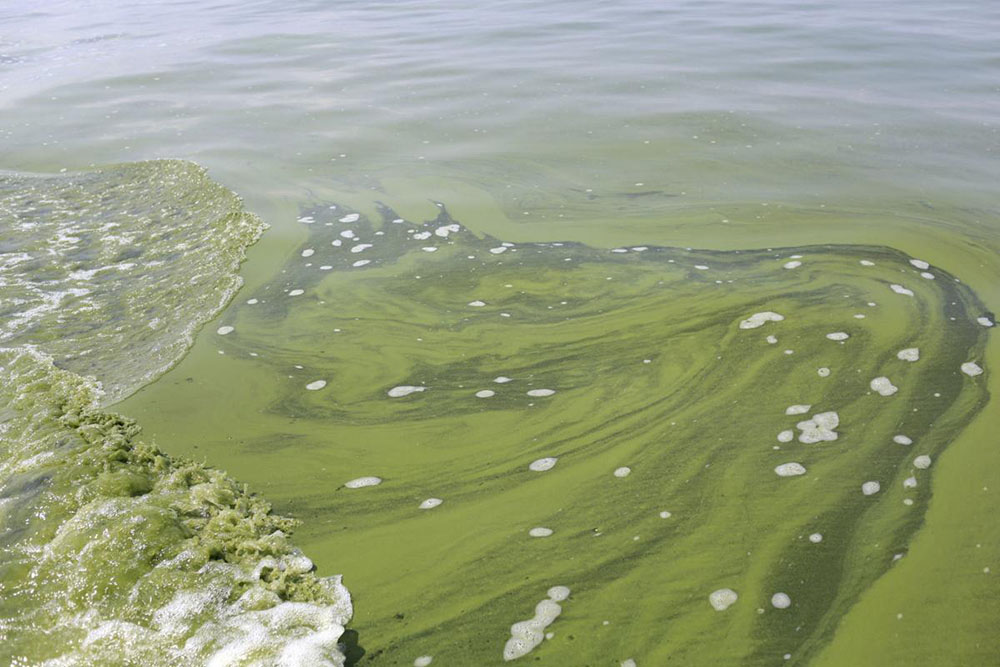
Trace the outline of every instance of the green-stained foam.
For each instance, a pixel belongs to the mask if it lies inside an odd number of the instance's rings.
[[[141,436],[138,424],[101,406],[134,390],[175,362],[190,344],[192,331],[222,308],[240,282],[235,273],[246,247],[261,233],[261,222],[243,210],[239,197],[208,179],[201,167],[180,161],[156,161],[55,176],[4,175],[0,180],[0,308],[4,317],[0,326],[0,659],[12,665],[343,665],[338,643],[352,606],[338,577],[317,577],[311,560],[287,540],[295,521],[270,513],[270,505],[218,470],[168,456]]]
[[[550,665],[615,664],[632,657],[640,664],[805,664],[826,644],[849,607],[906,552],[928,506],[936,460],[986,401],[984,377],[967,377],[960,364],[982,359],[988,329],[975,321],[986,311],[974,294],[947,272],[932,266],[926,279],[904,254],[887,247],[838,245],[718,252],[639,246],[610,251],[572,243],[503,244],[466,231],[434,233],[455,223],[443,209],[435,221],[414,225],[385,210],[381,221],[339,222],[347,211],[321,205],[303,212],[309,235],[272,280],[247,293],[212,326],[235,327],[187,360],[152,392],[141,392],[123,405],[188,453],[203,455],[263,489],[284,509],[305,521],[299,539],[321,567],[342,570],[358,604],[354,623],[368,664],[408,664],[423,654],[442,664],[500,664],[512,623],[526,618],[552,585],[568,586],[573,592],[548,630],[555,634],[531,653]],[[778,434],[825,411],[838,413],[837,440],[779,442]],[[709,594],[725,587],[738,592],[738,601],[721,613],[709,605]],[[742,330],[740,322],[769,310],[785,318]],[[885,375],[899,390],[889,397],[872,391],[870,382]],[[803,465],[806,474],[781,478],[774,468],[791,461]],[[344,483],[370,475],[383,479],[379,485],[348,490]],[[527,466],[542,457],[559,457],[553,469],[536,473]],[[424,388],[394,399],[387,392],[400,385]],[[773,608],[773,594],[789,595],[790,608]],[[916,363],[897,357],[898,350],[920,349]],[[932,457],[928,470],[911,465],[920,454]],[[528,536],[535,526],[553,530],[548,538]],[[807,404],[808,412],[786,416],[786,407]],[[874,496],[861,491],[870,480],[881,484]],[[428,497],[444,501],[431,509],[419,508]],[[551,396],[528,396],[536,389],[555,390]]]

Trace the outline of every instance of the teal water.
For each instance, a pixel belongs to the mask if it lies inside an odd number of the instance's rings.
[[[552,586],[570,587],[548,639],[530,655],[550,664],[935,664],[993,664],[997,654],[1000,459],[991,445],[998,422],[992,325],[1000,304],[1000,216],[996,205],[1000,7],[985,0],[810,3],[754,2],[374,2],[90,2],[0,7],[0,342],[4,377],[0,520],[0,654],[18,664],[175,664],[179,661],[256,664],[404,664],[432,654],[437,665],[501,663],[512,623],[527,619]],[[839,412],[846,454],[774,437],[796,425],[782,411],[799,402]],[[788,482],[823,489],[799,496],[757,492],[775,481],[776,445],[809,470]],[[814,563],[795,551],[822,515],[830,553]],[[765,324],[749,348],[737,322],[785,306],[787,320]],[[526,464],[558,450],[560,463],[542,483],[521,485]],[[101,535],[103,516],[150,518],[147,532]],[[556,392],[547,411],[526,405],[523,390],[546,380]],[[527,529],[554,527],[546,558],[523,548]],[[706,445],[700,425],[728,410],[724,441]],[[641,547],[625,524],[610,547],[589,535],[628,516]],[[712,610],[707,595],[728,586],[741,600],[725,613]],[[769,601],[779,585],[792,595],[791,617],[775,616]],[[884,373],[901,388],[884,402],[868,382]],[[660,444],[667,412],[678,414],[683,434]],[[382,473],[384,483],[349,493],[344,481]],[[882,482],[870,511],[859,488],[870,476]],[[564,524],[553,507],[564,497],[582,510]],[[611,471],[628,462],[632,487],[612,486]],[[428,387],[392,403],[385,392],[398,385]],[[168,607],[171,599],[201,587],[213,595]],[[335,582],[340,573],[355,599],[353,619]],[[886,448],[897,433],[913,439],[912,451]],[[445,502],[428,514],[415,508],[437,493]],[[402,236],[429,232],[427,253]],[[922,350],[914,364],[894,356],[909,346]],[[464,394],[493,390],[488,409]],[[240,527],[218,538],[216,515]],[[655,513],[670,504],[678,533]],[[444,222],[460,225],[454,236],[433,234]],[[932,466],[910,470],[918,454],[931,455]],[[794,590],[780,571],[802,572]],[[249,653],[226,652],[253,636]]]

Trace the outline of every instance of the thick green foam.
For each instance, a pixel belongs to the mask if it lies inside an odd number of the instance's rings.
[[[551,585],[567,585],[573,592],[536,655],[555,664],[611,664],[632,656],[641,664],[685,664],[805,662],[824,646],[849,607],[906,552],[927,508],[934,469],[913,469],[913,457],[927,453],[934,462],[986,401],[985,384],[958,371],[961,363],[982,357],[987,329],[974,322],[985,310],[972,292],[940,268],[924,279],[902,253],[885,247],[837,245],[710,253],[658,247],[616,253],[576,244],[522,244],[493,255],[500,242],[463,231],[438,238],[433,231],[454,222],[445,214],[416,230],[387,211],[378,225],[338,222],[343,212],[320,207],[303,213],[313,219],[308,240],[292,254],[275,280],[255,288],[217,322],[236,329],[195,353],[155,390],[156,416],[143,391],[122,407],[154,420],[156,432],[268,490],[268,496],[305,521],[301,538],[323,567],[345,572],[359,607],[354,626],[372,664],[406,664],[421,654],[454,664],[499,664],[511,622],[526,618]],[[836,442],[779,443],[777,434],[825,410],[840,414]],[[711,609],[707,595],[724,586],[738,591],[740,601],[722,613]],[[786,319],[740,330],[740,321],[767,310]],[[900,390],[887,398],[871,391],[869,382],[887,375]],[[772,469],[791,460],[806,466],[806,475],[782,479]],[[384,478],[376,487],[344,489],[344,482],[369,474]],[[560,457],[553,470],[536,474],[527,464],[546,455]],[[385,392],[398,385],[423,385],[426,390],[396,399]],[[779,590],[792,598],[790,609],[773,609],[768,601]],[[897,359],[898,349],[920,347],[920,362]],[[784,415],[793,403],[813,406],[804,416]],[[536,525],[554,529],[551,538],[528,537]],[[860,486],[878,480],[882,491],[865,497]],[[417,508],[429,496],[445,500],[434,510]],[[555,389],[553,396],[532,398],[527,390]],[[851,335],[844,343],[825,338],[838,330]],[[914,440],[910,447],[892,442],[898,433]],[[915,296],[894,293],[892,283],[911,289]],[[622,479],[611,474],[622,465],[633,471]],[[318,379],[328,384],[316,392],[304,388]],[[364,242],[374,246],[351,254],[350,246]],[[802,267],[782,268],[796,254]]]

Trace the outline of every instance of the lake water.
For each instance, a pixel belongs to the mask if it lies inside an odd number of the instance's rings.
[[[288,664],[493,665],[512,659],[555,665],[873,664],[986,665],[999,660],[1000,478],[994,315],[999,309],[1000,5],[990,2],[512,2],[103,2],[0,7],[0,372],[4,375],[0,467],[0,651],[13,664]]]

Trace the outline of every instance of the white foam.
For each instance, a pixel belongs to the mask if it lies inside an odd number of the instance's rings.
[[[567,599],[570,590],[562,585],[549,589],[549,597],[536,605],[534,617],[529,620],[515,623],[510,627],[511,638],[506,642],[503,652],[504,661],[514,660],[528,654],[544,640],[545,636],[544,630],[561,614],[562,609],[558,602]]]
[[[983,369],[976,363],[971,361],[961,364],[961,371],[971,377],[977,376],[983,373]]]
[[[305,386],[307,390],[316,391],[324,388],[328,383],[324,380],[317,380],[309,383]]]
[[[620,667],[637,667],[637,664],[635,660],[631,658],[630,658],[621,662],[621,663]]]
[[[780,442],[785,443],[792,441],[794,438],[794,432],[791,430],[785,430],[780,432],[777,436],[777,440]]]
[[[784,316],[771,311],[766,311],[753,314],[748,318],[740,322],[739,329],[755,329],[770,321],[775,322],[784,320]]]
[[[349,481],[344,484],[345,488],[355,489],[381,485],[382,479],[376,476],[364,476]]]
[[[911,476],[903,481],[903,487],[907,489],[912,488],[916,488],[918,485],[917,481],[915,477]]]
[[[499,376],[495,378],[494,378],[493,382],[502,384],[505,383],[512,381],[512,379],[508,377],[504,376]]]
[[[352,267],[356,267],[355,268],[364,266],[370,263],[371,260],[364,259],[362,260],[358,260],[352,263]]]
[[[824,536],[820,533],[812,533],[809,537],[810,542],[814,543],[814,544],[822,542]]]
[[[311,224],[315,222],[314,217],[312,216],[302,216],[297,219],[298,222],[306,224]]]
[[[893,437],[893,441],[898,444],[905,445],[911,445],[913,440],[905,435],[899,434]]]
[[[694,269],[695,268],[699,270],[708,270],[709,268],[709,266],[705,265],[695,265]]]
[[[772,595],[771,602],[772,606],[777,609],[787,609],[791,604],[791,600],[789,596],[781,591]]]
[[[558,457],[545,457],[536,460],[529,464],[529,470],[537,472],[547,471],[553,468],[556,464],[558,460]]]
[[[672,513],[668,511],[663,511],[659,512],[659,517],[662,519],[666,519],[671,517]]]
[[[337,247],[341,247],[343,244],[342,240],[338,239],[334,239],[336,240],[331,241],[331,245]]]
[[[782,268],[788,269],[792,269],[800,267],[803,262],[795,260],[796,261],[790,261],[784,264]]]
[[[930,456],[926,455],[920,455],[915,458],[913,462],[913,466],[919,469],[925,469],[929,468],[931,464],[931,460]]]
[[[442,504],[443,500],[439,498],[428,498],[420,503],[419,508],[423,510],[435,508]]]
[[[914,296],[913,291],[906,288],[898,284],[891,284],[890,287],[894,292],[898,294],[910,296]]]
[[[820,367],[822,368],[817,369],[817,374],[821,377],[827,377],[829,376],[831,372],[829,368],[825,367]]]
[[[422,247],[421,250],[425,252],[435,252],[439,249],[438,248],[434,246],[425,246],[427,247]]]
[[[918,361],[920,357],[919,348],[913,347],[915,348],[906,348],[897,352],[897,358],[901,360],[912,362]]]
[[[259,299],[253,298],[250,299],[245,302],[249,305],[255,305],[260,302],[257,300]]]
[[[355,254],[362,252],[367,249],[373,247],[373,245],[368,243],[361,243],[355,245],[350,248],[350,252]]]
[[[864,266],[868,267],[875,266],[875,263],[871,261],[867,260],[860,260],[859,263]]]
[[[340,236],[346,239],[352,239],[356,238],[356,233],[352,230],[345,230],[340,232]]]
[[[572,591],[566,586],[554,586],[547,590],[548,597],[556,602],[560,602],[566,600]]]
[[[879,492],[881,487],[879,482],[875,481],[866,481],[862,486],[862,493],[866,496],[870,496],[875,494]]]
[[[712,592],[709,596],[709,601],[712,607],[717,611],[724,611],[738,600],[738,594],[730,588],[724,588]]]
[[[227,335],[236,329],[232,326],[222,326],[217,329],[217,335]]]
[[[394,398],[407,396],[413,393],[422,392],[427,388],[423,386],[402,385],[394,387],[387,391],[387,395]]]
[[[476,300],[468,303],[467,305],[473,307],[483,307],[487,304],[486,303],[480,300]]]
[[[538,538],[547,537],[552,535],[554,531],[552,529],[545,527],[534,527],[528,531],[529,536]]]
[[[774,468],[774,471],[778,476],[783,477],[799,476],[806,473],[806,468],[797,462],[788,462],[790,463],[781,464]]]
[[[845,332],[834,332],[826,334],[826,338],[830,340],[837,341],[841,341],[845,340],[849,338],[849,334]]]
[[[622,478],[627,477],[631,473],[631,469],[625,465],[614,470],[613,474],[615,477]]]
[[[555,390],[547,389],[534,389],[526,392],[528,396],[537,397],[545,397],[550,396],[556,393]]]
[[[776,336],[772,335],[768,335],[766,338],[766,342],[770,344],[777,344],[778,340]]]
[[[304,289],[294,289],[288,292],[288,296],[292,296],[292,297],[301,295],[304,293]]]
[[[930,267],[929,263],[921,260],[915,259],[910,259],[909,262],[911,265],[919,269],[924,270],[928,269]]]
[[[415,659],[413,663],[413,667],[427,667],[432,664],[433,657],[429,655],[424,655],[426,656],[421,656]]]
[[[476,398],[489,398],[494,396],[495,392],[491,390],[480,390],[475,393]]]
[[[795,404],[787,407],[785,411],[785,415],[795,415],[804,414],[808,412],[812,406],[807,404]]]
[[[996,324],[989,318],[984,316],[976,318],[977,323],[985,327],[992,327]]]
[[[932,273],[928,272],[921,272],[920,275],[922,278],[930,280],[934,280],[936,278],[935,277]]]
[[[434,230],[434,234],[438,236],[443,238],[447,238],[450,233],[455,233],[459,232],[461,228],[458,224],[448,224],[450,225],[441,226]]]
[[[493,254],[500,254],[504,253],[507,249],[506,247],[501,246],[499,247],[489,248],[489,252]]]
[[[898,391],[898,387],[892,384],[888,378],[884,376],[880,376],[870,381],[870,389],[883,396],[890,396],[894,394]]]
[[[360,215],[356,213],[351,213],[353,214],[348,214],[340,218],[338,222],[347,223],[352,223],[358,221],[360,217]]]
[[[307,248],[309,249],[305,249],[301,252],[301,256],[305,258],[311,257],[315,252],[315,250],[311,248]]]
[[[827,441],[835,441],[839,437],[835,430],[839,425],[839,415],[835,412],[829,411],[821,413],[814,414],[812,419],[799,422],[796,426],[801,432],[798,439],[802,443],[809,444]]]

